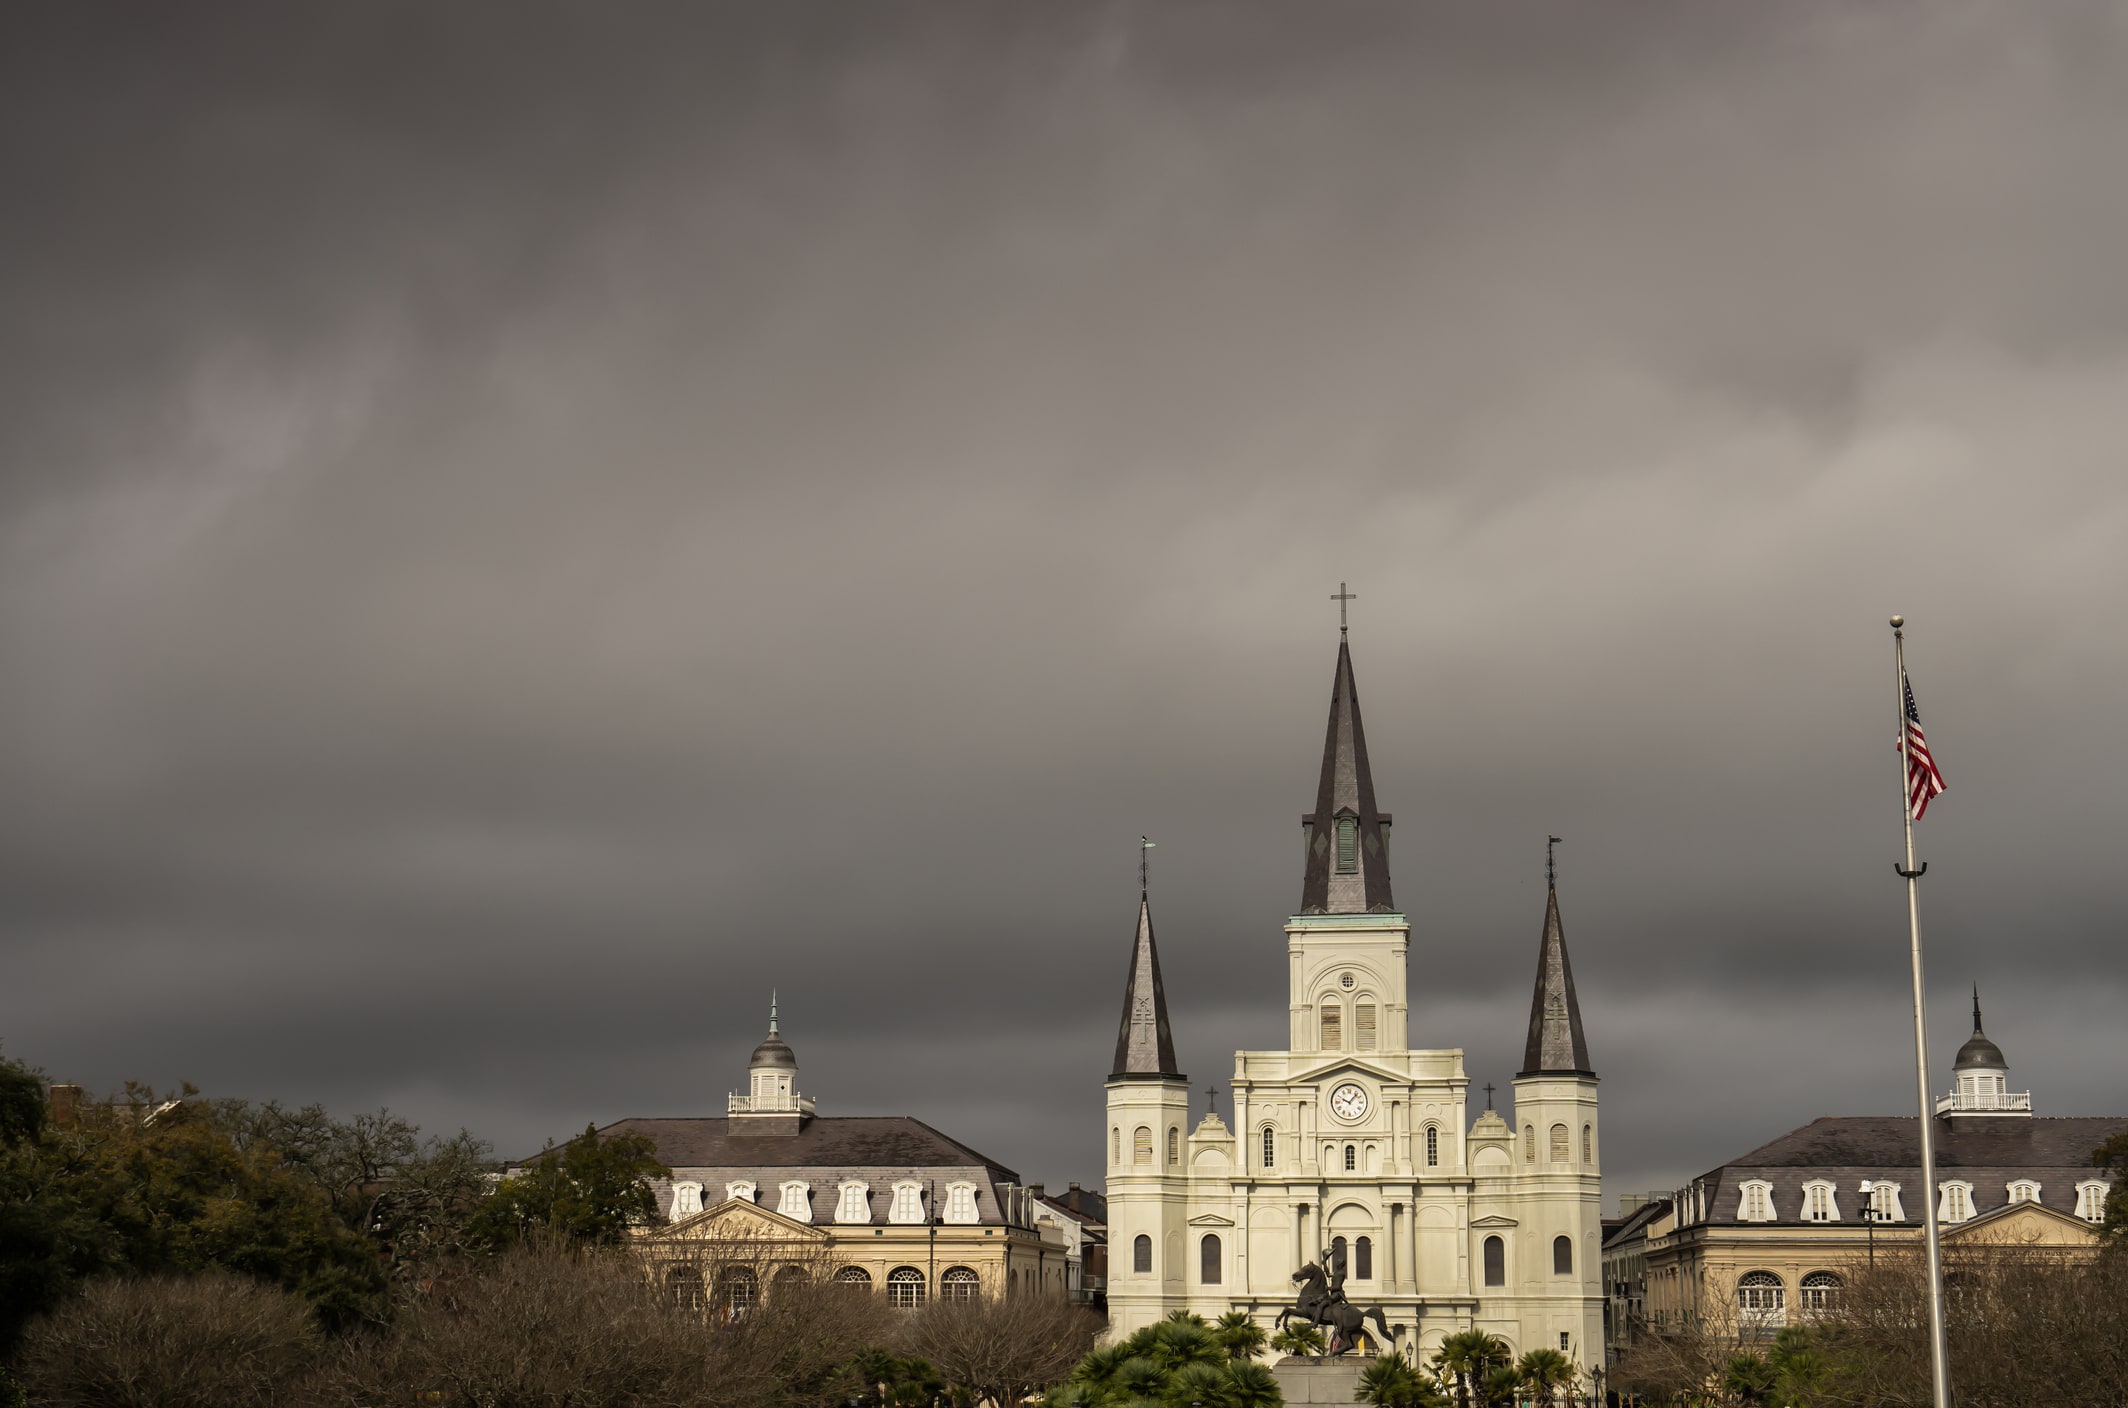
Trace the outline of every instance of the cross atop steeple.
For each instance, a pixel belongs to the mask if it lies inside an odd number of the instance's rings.
[[[1564,839],[1555,836],[1548,836],[1547,847],[1547,877],[1548,889],[1556,886],[1556,875],[1553,848]]]
[[[1495,1086],[1489,1082],[1484,1086],[1487,1102],[1485,1107],[1487,1112],[1493,1111],[1494,1105],[1493,1099]]]
[[[1346,583],[1340,582],[1340,593],[1333,595],[1330,599],[1337,601],[1340,607],[1340,625],[1341,639],[1345,635],[1348,629],[1347,604],[1351,600],[1357,599],[1355,594],[1350,593]]]

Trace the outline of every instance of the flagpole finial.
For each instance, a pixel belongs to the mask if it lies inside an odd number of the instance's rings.
[[[1904,623],[1904,619],[1903,615],[1896,614],[1890,617],[1890,625],[1895,629],[1903,628]]]

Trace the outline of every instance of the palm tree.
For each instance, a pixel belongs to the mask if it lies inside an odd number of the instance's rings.
[[[1215,1337],[1226,1349],[1231,1359],[1238,1360],[1251,1359],[1263,1350],[1267,1340],[1266,1331],[1244,1311],[1231,1311],[1222,1315],[1214,1330]]]
[[[1755,1354],[1741,1352],[1732,1357],[1725,1369],[1723,1385],[1726,1392],[1745,1404],[1765,1403],[1774,1390],[1778,1375],[1774,1367]]]
[[[1229,1386],[1226,1400],[1227,1408],[1280,1408],[1283,1398],[1276,1379],[1266,1367],[1251,1361],[1239,1361],[1228,1364]]]
[[[1379,1408],[1444,1408],[1448,1402],[1432,1375],[1396,1352],[1375,1359],[1362,1373],[1357,1392],[1358,1398]]]
[[[1481,1391],[1488,1374],[1494,1369],[1506,1364],[1508,1356],[1505,1344],[1487,1332],[1474,1329],[1447,1336],[1435,1354],[1433,1362],[1436,1370],[1455,1384],[1458,1404],[1470,1408],[1473,1388]]]
[[[1325,1343],[1319,1327],[1307,1323],[1297,1324],[1290,1323],[1270,1338],[1270,1347],[1284,1354],[1295,1355],[1319,1355],[1325,1350]]]
[[[1560,1388],[1572,1385],[1577,1372],[1571,1360],[1557,1350],[1545,1346],[1526,1352],[1516,1366],[1523,1388],[1529,1390],[1534,1401],[1540,1404],[1548,1404],[1554,1401]]]
[[[1484,1402],[1491,1408],[1511,1408],[1516,1403],[1521,1383],[1519,1372],[1511,1364],[1502,1362],[1489,1369],[1484,1378]]]

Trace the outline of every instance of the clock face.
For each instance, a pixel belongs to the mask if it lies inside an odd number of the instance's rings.
[[[1332,1113],[1344,1121],[1356,1121],[1365,1116],[1369,1108],[1369,1097],[1365,1088],[1353,1083],[1339,1085],[1332,1093],[1329,1102]]]

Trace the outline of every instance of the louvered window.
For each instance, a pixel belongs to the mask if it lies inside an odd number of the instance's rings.
[[[1180,1156],[1179,1130],[1171,1126],[1167,1134],[1167,1164],[1171,1167],[1179,1165]]]
[[[1321,1012],[1321,1050],[1326,1051],[1339,1051],[1343,1049],[1342,1005],[1334,1001],[1324,1002]]]
[[[1593,1166],[1594,1162],[1593,1151],[1593,1125],[1585,1124],[1582,1131],[1582,1161],[1585,1166]]]
[[[1352,874],[1357,872],[1358,852],[1358,824],[1356,818],[1341,815],[1336,822],[1336,869],[1338,874]]]
[[[1359,1051],[1372,1051],[1377,1049],[1377,1006],[1370,1002],[1361,1002],[1354,1007],[1355,1049]]]
[[[1133,1165],[1150,1165],[1153,1161],[1153,1140],[1151,1128],[1139,1125],[1134,1132],[1133,1151]]]
[[[1567,1126],[1563,1124],[1556,1124],[1551,1127],[1549,1137],[1549,1162],[1556,1164],[1566,1164],[1569,1160],[1569,1134]]]
[[[1533,1125],[1525,1125],[1523,1133],[1524,1156],[1526,1164],[1534,1164],[1536,1159],[1535,1131]]]

